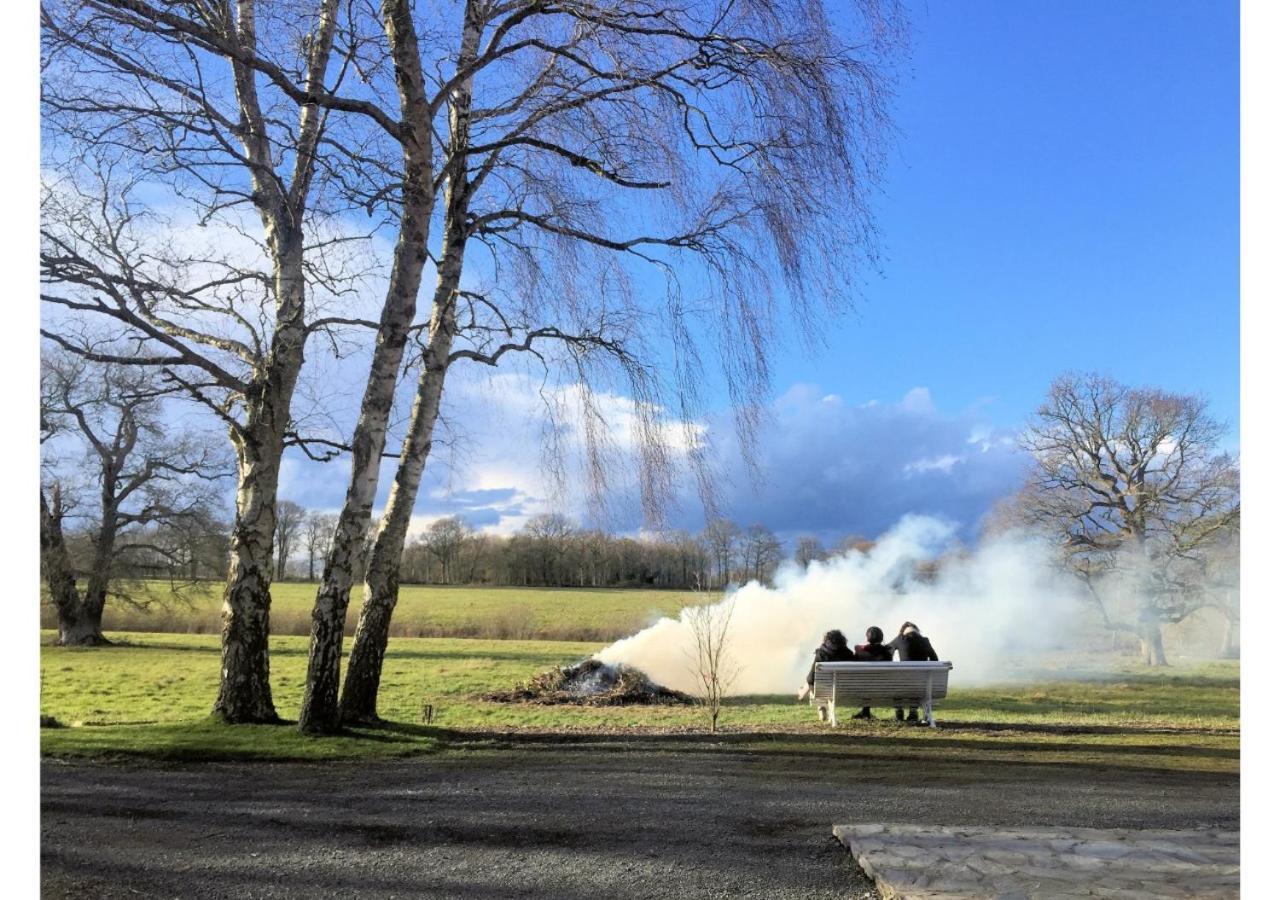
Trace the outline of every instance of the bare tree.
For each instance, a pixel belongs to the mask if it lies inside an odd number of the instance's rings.
[[[525,526],[523,530],[530,538],[542,577],[542,584],[547,585],[553,584],[553,573],[557,564],[566,552],[569,539],[576,533],[577,529],[573,522],[560,513],[547,513],[533,517]]]
[[[733,562],[737,556],[742,537],[741,528],[726,518],[717,518],[709,522],[702,535],[702,541],[715,565],[717,574],[717,585],[724,588],[733,580]]]
[[[556,370],[577,397],[592,504],[603,506],[611,440],[593,390],[617,382],[634,400],[642,504],[655,517],[670,495],[669,455],[649,340],[661,336],[673,350],[676,386],[672,406],[688,426],[688,450],[708,502],[713,490],[692,425],[701,378],[691,322],[702,316],[719,341],[744,447],[750,448],[767,382],[775,282],[784,286],[801,322],[813,321],[810,301],[848,302],[848,276],[874,251],[865,191],[878,171],[888,82],[879,68],[897,35],[881,4],[858,4],[869,39],[857,49],[841,43],[820,6],[799,2],[717,3],[697,7],[657,8],[642,0],[611,4],[500,4],[469,0],[458,19],[439,26],[454,75],[442,78],[447,111],[440,138],[443,221],[431,317],[421,355],[418,386],[397,473],[367,564],[364,608],[348,670],[344,717],[370,718],[408,523],[431,445],[447,371],[460,359],[492,366],[523,353]],[[474,243],[485,247],[484,290],[461,289],[466,249]],[[689,265],[699,268],[697,295],[710,283],[713,309],[684,297],[680,275]],[[330,647],[315,654],[337,665],[341,631],[329,628]],[[666,289],[642,299],[642,285],[656,272]]]
[[[57,317],[44,331],[49,339],[90,359],[151,367],[222,418],[238,457],[238,483],[223,612],[221,682],[213,712],[230,722],[276,721],[269,680],[268,631],[276,498],[281,453],[293,434],[291,408],[308,338],[326,325],[308,317],[308,294],[321,287],[340,293],[347,276],[334,249],[338,241],[316,213],[317,183],[335,186],[327,195],[341,195],[341,181],[317,164],[322,153],[343,145],[324,139],[329,116],[337,109],[361,115],[367,104],[337,94],[363,50],[358,34],[338,27],[339,0],[261,4],[246,0],[158,5],[140,0],[53,0],[42,5],[45,170],[58,174],[47,183],[42,205],[42,297]],[[76,328],[86,318],[111,325],[133,351],[108,354]],[[176,240],[176,234],[214,225],[222,240]],[[345,39],[340,55],[334,53],[335,36]]]
[[[1236,460],[1218,449],[1224,426],[1209,416],[1205,400],[1149,388],[1129,388],[1101,375],[1069,375],[1057,379],[1024,435],[1024,445],[1034,459],[1034,469],[1015,506],[1024,521],[1058,539],[1068,568],[1080,577],[1106,626],[1139,637],[1145,662],[1166,665],[1161,628],[1218,601],[1215,581],[1238,582],[1230,568],[1215,580],[1208,572],[1222,544],[1234,540],[1240,518],[1239,477]]]
[[[286,577],[288,564],[292,556],[307,519],[307,510],[295,502],[280,499],[277,504],[275,539],[276,569],[276,580],[282,580]]]
[[[744,579],[749,578],[761,583],[765,583],[771,578],[782,558],[782,544],[770,529],[759,523],[755,523],[746,530],[742,543]]]
[[[173,571],[186,562],[179,549],[157,538],[155,526],[203,520],[216,494],[212,482],[229,474],[229,468],[198,434],[189,432],[169,439],[162,417],[162,399],[176,392],[151,373],[113,364],[92,363],[73,355],[51,351],[42,358],[41,407],[47,483],[41,486],[41,537],[47,583],[58,614],[60,644],[105,644],[101,629],[103,612],[109,597],[136,603],[143,601],[120,581],[129,568],[151,570],[150,559],[158,557]],[[66,548],[64,522],[69,512],[62,484],[67,469],[50,458],[54,451],[88,465],[73,465],[76,472],[87,472],[98,502],[83,514],[91,524],[90,550],[83,596],[78,593],[73,567]]]
[[[472,530],[465,521],[457,517],[446,517],[433,522],[424,535],[423,542],[429,553],[439,562],[441,574],[441,583],[450,584],[454,575],[454,565],[466,542],[471,538]]]
[[[712,733],[716,732],[726,696],[740,670],[732,656],[730,636],[735,601],[730,597],[716,602],[708,600],[683,610],[682,616],[690,629],[694,642],[690,669],[696,680],[698,698],[706,710]]]
[[[335,516],[312,511],[306,518],[303,528],[303,538],[308,556],[308,581],[314,581],[316,577],[316,561],[326,555],[328,550],[337,521]]]
[[[821,541],[816,537],[809,535],[802,535],[796,539],[794,548],[793,557],[796,564],[803,568],[808,566],[811,562],[825,560],[828,555]]]

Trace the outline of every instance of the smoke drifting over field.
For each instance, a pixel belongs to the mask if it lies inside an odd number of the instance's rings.
[[[966,683],[1011,679],[1007,657],[1072,646],[1081,607],[1074,601],[1076,586],[1052,566],[1049,548],[1034,538],[1012,534],[986,543],[969,554],[945,557],[935,576],[925,583],[918,576],[918,564],[937,558],[955,540],[955,527],[931,518],[910,515],[881,537],[868,553],[853,552],[807,567],[784,566],[771,589],[752,582],[720,602],[734,604],[728,646],[738,674],[730,694],[793,693],[802,683],[824,631],[841,628],[852,644],[863,642],[866,628],[878,624],[891,640],[904,620],[912,620],[932,641],[941,659],[955,663],[953,678]],[[687,617],[663,619],[635,635],[612,644],[596,655],[601,661],[636,666],[660,683],[685,692],[696,689],[691,668],[693,636]]]

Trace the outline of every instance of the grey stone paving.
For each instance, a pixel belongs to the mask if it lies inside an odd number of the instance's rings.
[[[1030,827],[1000,828],[865,824],[836,826],[832,829],[887,900],[947,900],[954,898],[1066,898],[1087,897],[1128,898],[1239,898],[1239,832],[1222,830],[1156,830]]]

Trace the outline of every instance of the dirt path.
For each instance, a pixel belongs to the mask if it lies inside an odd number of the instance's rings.
[[[808,756],[802,751],[748,753],[707,743],[590,741],[573,743],[532,740],[514,746],[379,763],[146,765],[43,763],[42,867],[44,896],[149,897],[522,897],[526,898],[685,897],[844,898],[866,896],[867,884],[831,833],[832,823],[878,822],[959,825],[1053,825],[1107,827],[1238,827],[1239,783],[1233,776],[1017,765],[975,766],[959,758],[934,768],[885,760]]]

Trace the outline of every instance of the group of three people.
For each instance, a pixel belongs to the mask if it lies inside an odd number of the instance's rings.
[[[866,630],[866,643],[850,649],[845,635],[839,630],[828,631],[824,636],[822,644],[815,650],[813,663],[808,674],[806,686],[800,692],[800,698],[804,699],[813,687],[817,662],[891,662],[896,654],[899,661],[937,661],[938,657],[929,639],[922,634],[914,623],[908,621],[903,623],[896,638],[885,644],[883,632],[878,626],[872,626]],[[917,707],[911,707],[906,722],[919,722]],[[871,719],[872,715],[869,707],[864,707],[854,718]],[[897,720],[904,720],[904,709],[898,706],[895,710]]]

